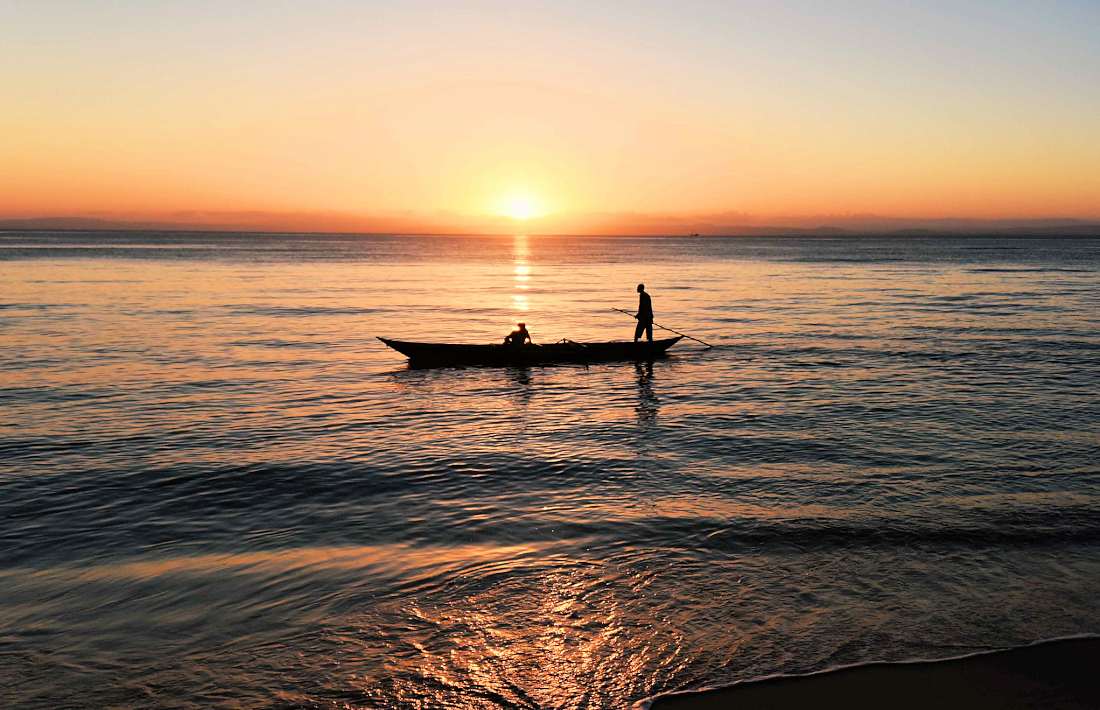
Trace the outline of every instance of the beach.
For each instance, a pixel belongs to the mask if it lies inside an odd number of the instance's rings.
[[[1085,710],[1100,707],[1100,638],[1085,638],[1053,641],[1015,649],[991,652],[958,659],[925,662],[865,665],[794,678],[777,678],[745,683],[724,689],[664,696],[652,703],[651,710],[724,710],[733,708],[783,710],[820,706],[848,708],[858,710],[888,707],[900,710],[924,710],[928,708],[965,708],[969,710]]]

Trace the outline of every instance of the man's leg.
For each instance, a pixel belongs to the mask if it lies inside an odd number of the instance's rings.
[[[634,338],[634,340],[636,343],[641,336],[646,326],[645,322],[639,321],[636,327]]]
[[[652,342],[653,338],[653,325],[652,320],[646,324],[646,330],[647,340]]]

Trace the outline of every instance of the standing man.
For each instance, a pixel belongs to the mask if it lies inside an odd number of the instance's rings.
[[[651,300],[650,296],[644,291],[644,284],[639,284],[636,289],[639,294],[639,303],[637,316],[635,316],[638,321],[633,342],[637,342],[644,331],[646,333],[648,342],[653,340],[653,314]]]

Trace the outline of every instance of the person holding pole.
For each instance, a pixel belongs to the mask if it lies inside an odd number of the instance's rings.
[[[644,284],[638,284],[637,291],[639,294],[639,301],[638,312],[635,317],[638,321],[634,337],[634,342],[638,341],[644,331],[646,333],[648,341],[652,342],[653,338],[653,313],[650,295],[644,291]]]
[[[628,315],[637,319],[639,323],[636,329],[635,344],[644,330],[648,331],[650,343],[652,341],[652,328],[654,327],[666,330],[684,338],[690,339],[703,345],[708,349],[714,346],[699,339],[681,332],[653,322],[652,306],[649,295],[644,292],[644,284],[639,284],[638,289],[639,295],[639,311],[637,315],[612,306],[612,310]]]

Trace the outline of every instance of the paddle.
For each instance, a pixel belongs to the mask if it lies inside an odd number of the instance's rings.
[[[702,344],[708,348],[712,348],[713,346],[703,341],[675,330],[653,323],[655,327],[663,329]],[[637,318],[635,314],[616,308],[612,307],[613,310],[623,313],[632,317]]]

